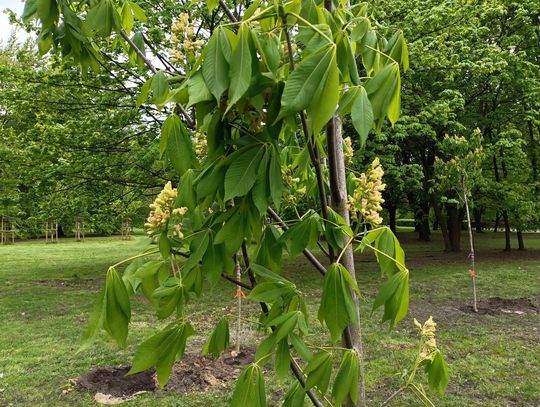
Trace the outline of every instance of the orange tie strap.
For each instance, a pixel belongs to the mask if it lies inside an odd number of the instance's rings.
[[[474,269],[470,269],[468,270],[471,278],[475,277],[475,271]]]
[[[241,297],[242,298],[246,298],[246,296],[241,287],[238,287],[235,295],[235,298]]]

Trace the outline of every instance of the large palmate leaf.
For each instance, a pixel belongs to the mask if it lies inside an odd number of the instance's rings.
[[[373,305],[373,310],[383,305],[384,305],[384,311],[382,319],[382,322],[389,321],[392,327],[407,315],[409,300],[409,293],[408,284],[409,274],[406,269],[395,274],[381,287]]]
[[[332,117],[337,109],[339,98],[339,71],[337,64],[336,52],[333,50],[329,63],[327,73],[321,86],[320,91],[316,92],[310,105],[307,111],[309,122],[311,125],[311,132],[314,134],[318,134],[321,130]]]
[[[229,200],[238,196],[244,196],[251,190],[257,179],[257,172],[265,149],[263,145],[258,145],[236,151],[231,157],[232,162],[227,171],[225,177],[225,200]]]
[[[281,100],[281,105],[280,117],[299,112],[307,108],[313,103],[314,97],[317,93],[321,94],[327,78],[333,58],[335,58],[335,49],[330,44],[317,52],[307,56],[291,74],[287,80]]]
[[[318,317],[321,322],[325,322],[330,332],[332,341],[335,343],[341,336],[345,328],[350,322],[357,323],[356,318],[355,306],[352,298],[351,289],[357,290],[356,284],[351,285],[352,279],[347,278],[348,272],[342,264],[334,263],[329,266],[324,277],[322,297],[318,313]]]
[[[229,65],[226,60],[222,48],[222,42],[229,42],[226,35],[221,29],[217,29],[210,39],[205,50],[205,58],[202,67],[202,73],[207,86],[210,91],[218,101],[219,101],[224,92],[229,87]],[[224,37],[220,42],[220,36]]]
[[[136,352],[131,369],[127,374],[134,374],[155,367],[158,379],[158,383],[162,387],[166,384],[171,373],[173,365],[177,358],[181,358],[184,354],[187,338],[195,332],[189,323],[172,323],[164,329],[148,339],[139,346]]]
[[[253,55],[254,52],[252,44],[250,30],[247,24],[243,24],[240,29],[238,35],[238,41],[233,51],[231,57],[232,61],[229,74],[230,78],[229,98],[227,110],[229,110],[247,91],[251,83]]]
[[[428,383],[431,391],[438,391],[440,395],[444,395],[448,384],[448,371],[446,363],[440,351],[437,351],[431,360],[426,360],[427,364],[426,363],[425,369],[428,375]]]
[[[87,329],[83,335],[81,349],[87,348],[95,339],[98,333],[101,328],[105,329],[120,347],[125,347],[128,331],[128,325],[130,320],[131,314],[129,295],[123,280],[116,269],[110,268],[107,273],[105,287],[96,304]]]
[[[370,131],[373,125],[374,117],[372,107],[366,91],[363,87],[360,87],[351,109],[351,118],[354,128],[358,132],[360,139],[360,145],[364,146]]]
[[[236,385],[230,404],[231,407],[265,407],[266,403],[264,379],[261,368],[257,364],[253,363],[244,369],[237,381]]]
[[[226,350],[229,346],[230,337],[229,330],[229,326],[227,318],[222,318],[206,342],[203,348],[202,355],[205,356],[210,353],[214,358],[218,358],[221,353]]]
[[[387,115],[392,125],[398,120],[400,111],[400,75],[398,63],[391,63],[378,72],[375,76],[366,83],[366,90],[372,105],[374,119],[377,121],[377,129],[381,128],[385,116]]]
[[[195,162],[195,157],[192,145],[191,138],[189,131],[184,125],[180,119],[176,114],[172,113],[167,118],[163,124],[160,143],[160,151],[166,151],[171,162],[178,175],[182,176],[189,168],[192,168]]]
[[[356,404],[358,400],[359,365],[358,356],[355,350],[346,350],[343,355],[338,371],[336,375],[332,392],[336,406],[340,406],[344,404],[348,397]]]

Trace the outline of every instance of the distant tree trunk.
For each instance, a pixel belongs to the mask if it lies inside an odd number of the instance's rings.
[[[450,242],[450,251],[455,252],[460,251],[461,225],[461,217],[457,205],[453,204],[446,204],[446,210],[448,217],[447,219],[448,235]]]
[[[435,218],[433,222],[432,229],[433,231],[437,231],[439,228],[439,223],[437,218]]]
[[[417,212],[416,223],[418,229],[417,230],[419,234],[419,240],[424,241],[430,241],[430,234],[431,234],[429,222],[429,214],[430,206],[429,202],[422,202],[419,207],[419,211]]]
[[[441,229],[441,233],[443,237],[444,245],[444,251],[451,251],[451,242],[449,236],[446,219],[444,217],[440,203],[437,200],[433,193],[431,196],[431,203],[434,210],[435,215],[437,222]]]
[[[483,233],[482,220],[482,212],[479,208],[475,208],[473,212],[474,212],[474,217],[475,227],[476,233]]]
[[[61,226],[59,223],[58,228],[58,236],[60,237],[64,237],[66,236],[64,231],[63,230],[62,224]]]
[[[389,226],[393,233],[397,235],[396,218],[396,213],[397,209],[395,205],[391,204],[389,204],[387,209],[389,214]]]
[[[502,214],[503,216],[504,225],[505,229],[505,251],[510,251],[511,249],[511,244],[510,240],[511,236],[509,219],[508,214],[508,213],[505,209]]]
[[[499,224],[500,216],[500,215],[499,211],[496,211],[495,219],[494,224],[494,233],[497,233]]]
[[[523,236],[522,231],[518,230],[517,232],[518,250],[522,250],[521,251],[525,250],[525,248]]]

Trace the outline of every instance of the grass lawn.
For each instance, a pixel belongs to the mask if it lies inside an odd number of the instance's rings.
[[[136,346],[159,326],[145,299],[138,297],[133,300],[132,320],[127,350],[118,350],[104,333],[90,350],[76,354],[80,337],[108,266],[145,249],[149,242],[142,235],[130,241],[121,241],[118,237],[90,238],[78,243],[68,240],[46,245],[43,241],[19,242],[12,246],[0,246],[0,406],[95,406],[93,395],[73,389],[68,380],[99,366],[129,365]],[[370,308],[381,279],[372,255],[367,253],[357,258],[360,288],[363,293],[363,328],[369,405],[377,406],[399,386],[401,370],[410,364],[416,349],[416,335],[411,317],[423,320],[432,315],[438,323],[438,343],[449,363],[450,383],[446,398],[432,397],[436,406],[540,406],[540,315],[530,310],[522,314],[500,312],[475,315],[459,309],[471,303],[467,253],[445,254],[441,252],[442,243],[436,234],[432,243],[419,243],[411,233],[400,233],[411,273],[411,303],[410,316],[389,333],[387,327],[379,325],[380,314],[370,315]],[[499,297],[508,299],[529,298],[537,308],[540,304],[540,235],[526,235],[527,252],[503,253],[503,234],[486,233],[477,237],[479,298]],[[224,281],[202,298],[192,302],[187,309],[199,334],[189,339],[187,353],[199,353],[206,334],[224,313],[234,309],[234,287]],[[168,392],[140,395],[125,406],[226,406],[233,383],[224,388],[185,395]],[[284,272],[306,295],[312,317],[313,335],[307,340],[320,344],[325,338],[317,320],[319,278],[302,257],[287,260]],[[268,372],[267,384],[268,404],[275,405],[283,386]],[[417,401],[406,395],[394,399],[393,406],[419,405]],[[253,345],[260,334],[250,330],[245,339],[245,346]]]

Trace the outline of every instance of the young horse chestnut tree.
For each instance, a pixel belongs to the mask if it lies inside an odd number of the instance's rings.
[[[173,47],[168,60],[161,56],[158,69],[152,62],[156,55],[144,53],[153,47],[144,34],[148,26],[145,10],[135,0],[27,0],[23,19],[40,21],[38,42],[41,53],[53,47],[85,69],[98,69],[104,50],[125,53],[134,70],[146,69],[152,72],[136,100],[137,106],[152,104],[168,115],[161,128],[160,151],[171,163],[180,178],[175,189],[169,182],[152,205],[146,228],[158,243],[158,249],[137,255],[121,276],[115,265],[108,269],[105,285],[83,340],[88,346],[102,328],[121,346],[125,345],[131,316],[130,298],[139,293],[148,297],[159,319],[171,322],[140,345],[134,357],[131,374],[155,367],[161,387],[167,382],[174,362],[183,355],[187,339],[195,333],[184,305],[193,296],[205,295],[204,288],[223,279],[249,290],[248,299],[259,304],[265,337],[257,348],[255,361],[242,371],[231,399],[232,406],[265,406],[264,365],[272,363],[279,378],[292,382],[284,398],[285,406],[302,406],[306,395],[314,405],[366,405],[360,317],[353,251],[369,249],[375,253],[385,279],[372,306],[383,309],[383,320],[393,326],[407,315],[409,274],[399,242],[389,229],[380,225],[382,169],[376,159],[366,174],[346,177],[341,118],[349,114],[362,146],[371,130],[381,128],[386,119],[395,124],[400,112],[400,70],[408,67],[407,47],[401,32],[389,33],[370,21],[367,4],[308,0],[274,1],[257,0],[241,13],[241,6],[228,7],[224,0],[192,5],[213,16],[209,27],[184,13],[173,23],[168,37]],[[284,251],[291,256],[305,255],[321,285],[318,319],[328,330],[328,346],[316,347],[306,339],[311,328],[302,291],[280,273]],[[444,392],[447,382],[446,365],[433,339],[428,347],[423,341],[410,378],[398,392],[409,389],[427,404],[426,392],[411,381],[420,365],[427,368],[430,388]],[[320,205],[286,222],[279,215],[285,196],[312,195]],[[229,344],[229,323],[224,317],[210,334],[202,352],[218,356]],[[329,259],[326,267],[309,251],[316,247]],[[237,280],[237,267],[242,267],[241,280]]]

